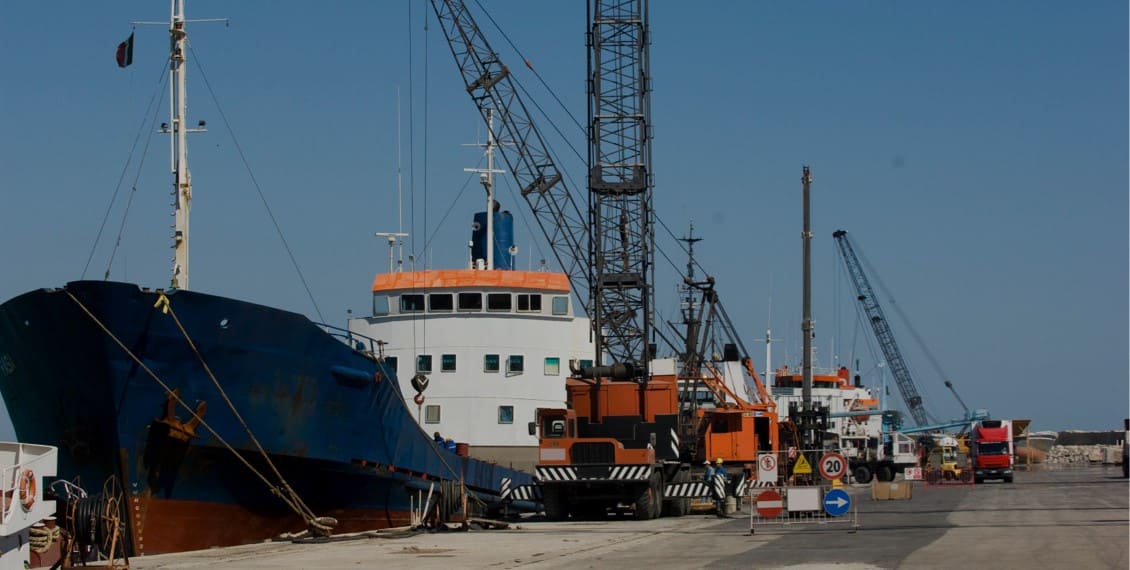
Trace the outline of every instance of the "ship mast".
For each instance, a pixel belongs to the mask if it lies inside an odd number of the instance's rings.
[[[173,0],[170,27],[171,43],[170,66],[170,122],[172,130],[171,145],[172,170],[174,177],[174,188],[175,220],[173,237],[174,259],[171,288],[187,289],[189,273],[189,217],[192,193],[187,159],[186,92],[185,63],[186,32],[183,6],[184,0]]]
[[[487,109],[487,143],[486,148],[487,168],[481,179],[487,194],[486,227],[487,237],[487,253],[486,269],[494,270],[494,234],[493,225],[494,211],[493,176],[494,172],[493,161],[494,138],[493,133],[493,109]]]
[[[479,173],[481,182],[487,194],[486,225],[486,252],[485,269],[494,270],[494,230],[493,223],[494,213],[497,207],[497,203],[494,199],[494,174],[506,172],[494,168],[494,149],[497,144],[494,137],[494,109],[488,108],[486,112],[487,132],[487,142],[483,144],[473,144],[468,146],[479,146],[484,147],[487,161],[487,169],[465,168],[464,172]]]
[[[170,67],[169,94],[170,121],[161,125],[160,133],[170,134],[170,160],[173,177],[174,212],[173,241],[174,254],[171,287],[175,289],[188,289],[189,231],[189,214],[192,195],[187,156],[187,133],[206,132],[205,121],[199,121],[196,127],[188,128],[186,121],[186,82],[185,73],[187,38],[186,23],[190,21],[184,18],[184,0],[171,0],[171,15],[168,24],[171,38],[169,63]],[[165,22],[133,21],[132,25],[165,25]],[[229,22],[225,19],[196,19],[191,22]]]

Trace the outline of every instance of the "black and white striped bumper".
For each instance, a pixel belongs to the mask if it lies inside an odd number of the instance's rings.
[[[567,481],[597,481],[601,480],[620,481],[646,481],[651,477],[653,469],[652,465],[580,465],[578,466],[537,466],[535,472],[537,480],[541,483]]]

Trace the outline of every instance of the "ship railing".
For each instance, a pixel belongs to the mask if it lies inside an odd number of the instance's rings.
[[[322,323],[315,323],[326,333],[342,342],[356,352],[376,361],[383,359],[383,346],[386,342],[347,329]]]
[[[0,519],[0,536],[7,537],[44,519],[55,514],[55,500],[44,500],[43,477],[55,477],[57,473],[57,451],[55,447],[14,442],[0,442],[0,494],[3,498],[2,505],[2,519]]]

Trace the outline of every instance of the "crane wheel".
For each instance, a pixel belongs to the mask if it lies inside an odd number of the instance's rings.
[[[649,482],[640,492],[635,501],[635,518],[638,520],[648,520],[659,517],[661,509],[662,499],[661,484],[662,478],[660,474],[654,473]]]
[[[549,521],[563,521],[568,517],[568,513],[562,500],[558,489],[552,486],[544,486],[542,501],[546,517]]]
[[[661,472],[657,472],[652,475],[651,481],[651,485],[654,490],[655,501],[653,505],[653,518],[657,519],[662,517],[664,491],[663,476]]]
[[[690,513],[690,498],[673,498],[665,500],[666,514],[673,517],[681,517]],[[674,483],[687,483],[690,479],[690,475],[689,470],[680,470],[675,476]]]

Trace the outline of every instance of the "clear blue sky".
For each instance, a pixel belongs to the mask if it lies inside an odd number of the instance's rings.
[[[729,311],[758,362],[771,307],[775,360],[800,361],[800,166],[812,167],[817,346],[821,365],[858,358],[865,372],[874,368],[830,234],[847,228],[970,407],[989,408],[996,417],[1032,418],[1034,429],[1116,429],[1128,414],[1127,6],[1125,2],[702,2],[652,2],[655,207],[660,218],[679,235],[695,221],[701,262],[717,279]],[[477,184],[460,191],[480,154],[461,144],[483,139],[482,128],[428,4],[421,0],[386,2],[188,1],[189,18],[231,17],[231,24],[190,24],[190,121],[207,120],[210,133],[191,137],[194,194],[191,288],[302,312],[319,320],[258,197],[195,61],[199,61],[325,317],[334,325],[368,310],[372,275],[385,269],[387,249],[372,233],[397,230],[397,89],[401,95],[405,228],[430,267],[458,267],[465,260],[470,215],[484,200]],[[131,33],[130,20],[167,20],[166,2],[6,2],[0,8],[0,299],[79,278],[142,122],[168,56],[166,28],[138,26],[133,67],[123,70],[113,64],[114,47]],[[585,122],[584,3],[483,0],[490,13],[578,120]],[[171,252],[167,139],[153,135],[110,278],[159,287],[168,283]],[[585,154],[583,134],[524,66],[495,27],[475,10],[495,48],[575,147]],[[961,410],[883,299],[932,413],[955,417]],[[138,147],[86,277],[102,278],[142,152]],[[657,297],[662,315],[672,315],[675,270],[658,254]],[[550,254],[519,218],[516,224],[522,267]],[[564,169],[580,183],[584,166],[556,135],[552,141]],[[683,255],[659,227],[660,246],[682,269]],[[508,185],[499,200],[531,219]]]

